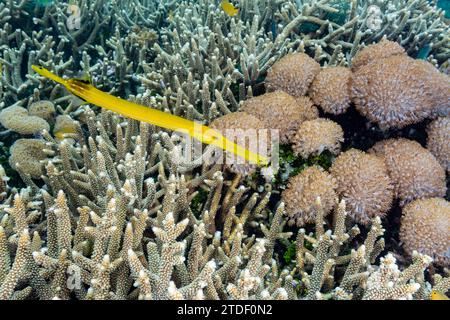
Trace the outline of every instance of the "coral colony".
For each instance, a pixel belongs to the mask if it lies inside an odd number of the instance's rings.
[[[450,28],[445,0],[212,0],[42,1],[0,0],[0,299],[198,299],[329,300],[392,299],[447,300],[450,287],[450,204],[449,200],[450,138]],[[223,146],[201,134],[182,134],[169,125],[173,115],[219,134],[232,144]],[[61,78],[70,79],[77,89],[70,92],[46,73],[35,70],[47,70]],[[108,111],[116,97],[132,103],[126,117],[120,103]],[[168,116],[150,118],[138,110],[159,110]],[[185,306],[181,314],[214,312]],[[270,164],[253,161],[249,154],[266,156]],[[103,91],[103,100],[93,99],[91,87]],[[236,153],[233,144],[246,153]]]

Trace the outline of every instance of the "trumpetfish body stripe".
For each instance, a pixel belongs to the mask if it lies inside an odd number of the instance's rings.
[[[64,79],[54,74],[48,70],[42,67],[33,65],[32,69],[40,75],[52,80],[63,85],[71,93],[85,101],[117,113],[129,118],[144,122],[171,130],[182,133],[186,133],[203,143],[214,145],[226,151],[231,152],[238,156],[243,158],[251,163],[264,166],[268,164],[268,158],[257,153],[255,153],[231,141],[215,130],[204,125],[152,108],[140,105],[111,95],[99,90],[90,84],[76,79]]]

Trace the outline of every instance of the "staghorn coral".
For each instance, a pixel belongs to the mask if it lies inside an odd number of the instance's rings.
[[[267,91],[272,91],[281,90],[295,97],[300,97],[305,95],[308,91],[311,84],[315,77],[320,71],[320,65],[310,57],[304,53],[292,53],[285,56],[274,64],[268,71],[265,83]]]
[[[353,72],[357,70],[361,67],[381,59],[396,55],[396,56],[401,55],[405,56],[406,54],[404,48],[396,42],[387,40],[385,37],[381,41],[375,44],[369,45],[358,52],[353,58],[351,62]]]
[[[303,122],[298,128],[296,133],[292,140],[292,148],[295,154],[303,158],[307,158],[311,155],[320,155],[323,151],[328,150],[334,155],[340,154],[341,144],[344,140],[344,133],[340,125],[331,120],[323,118],[316,119]]]
[[[288,41],[293,25],[288,25],[276,34],[269,34],[267,30],[275,13],[280,8],[280,3],[264,0],[255,1],[241,0],[239,16],[231,19],[220,7],[207,0],[199,0],[192,2],[180,2],[173,14],[173,21],[168,25],[160,29],[160,41],[156,43],[150,52],[155,58],[141,63],[143,74],[138,76],[145,90],[141,95],[145,100],[156,90],[156,104],[159,108],[183,115],[190,119],[206,120],[210,122],[219,116],[238,110],[240,100],[253,96],[253,91],[259,87],[269,67],[279,58],[296,46],[297,41]]]
[[[367,278],[367,289],[362,298],[364,300],[412,300],[414,294],[416,294],[421,287],[419,283],[413,281],[408,283],[405,275],[406,271],[402,274],[397,266],[395,257],[390,253],[380,259],[380,267]],[[409,268],[425,269],[432,261],[431,257],[424,255],[420,255],[415,252],[414,255],[415,264]]]
[[[394,194],[393,182],[389,176],[387,167],[382,159],[376,156],[368,154],[356,149],[351,149],[337,156],[330,169],[330,172],[337,181],[338,185],[337,192],[340,197],[345,200],[349,211],[349,215],[354,221],[367,225],[372,217],[384,217],[391,207]]]
[[[261,154],[266,154],[270,148],[271,144],[271,137],[266,122],[261,121],[254,115],[243,112],[235,112],[215,119],[210,125],[210,127],[219,131],[230,140],[243,146],[254,152],[258,152],[262,151]],[[247,160],[229,153],[225,153],[225,157],[224,162],[225,166],[235,173],[239,173],[243,175],[248,175],[252,173],[256,170],[256,165],[247,162]]]
[[[402,128],[410,124],[418,123],[426,118],[432,117],[450,108],[450,78],[446,75],[441,73],[428,62],[414,59],[401,55],[395,55],[384,59],[380,59],[361,67],[352,74],[351,85],[351,97],[358,111],[364,116],[384,129],[391,128]]]
[[[318,210],[322,210],[321,214],[325,216],[331,212],[335,205],[337,196],[336,194],[337,184],[336,180],[319,166],[311,166],[290,179],[288,182],[288,187],[282,192],[281,197],[284,202],[290,225],[296,224],[298,226],[302,226],[307,223],[311,223],[315,222],[316,215]]]
[[[279,130],[280,142],[284,144],[290,143],[297,129],[304,121],[313,119],[318,117],[318,113],[317,109],[307,97],[303,97],[298,100],[283,91],[272,92],[245,100],[241,106],[240,111],[247,113],[256,117],[264,124],[265,128]]]
[[[350,105],[350,95],[349,84],[351,77],[351,70],[347,68],[338,66],[339,67],[331,67],[323,68],[315,78],[309,90],[309,95],[315,104],[321,108],[324,112],[337,115],[346,112]]]
[[[427,141],[427,148],[436,158],[442,166],[447,172],[450,172],[450,117],[440,117],[429,124],[427,128],[427,132],[428,136]]]
[[[384,158],[388,172],[394,186],[395,197],[399,198],[401,206],[415,199],[430,197],[443,197],[446,191],[445,180],[445,172],[436,159],[432,154],[418,143],[404,138],[390,139],[381,141],[375,144],[369,151]]]
[[[0,123],[6,128],[24,135],[29,135],[38,133],[44,130],[48,131],[50,127],[47,121],[37,116],[29,116],[27,109],[23,108],[19,106],[14,105],[4,109],[0,113]]]
[[[409,255],[413,255],[414,251],[431,256],[436,264],[448,267],[450,264],[449,249],[450,251],[450,203],[444,199],[440,198],[430,198],[428,199],[421,199],[415,200],[409,203],[403,208],[400,231],[400,238],[403,243],[403,247]]]
[[[259,197],[254,195],[244,204],[242,212],[236,216],[236,207],[242,196],[242,188],[223,190],[225,186],[221,172],[217,172],[211,181],[205,180],[210,192],[200,215],[195,216],[190,212],[184,179],[171,176],[162,186],[160,191],[152,191],[153,199],[144,210],[136,208],[141,199],[135,202],[131,193],[108,186],[107,199],[100,208],[92,202],[72,212],[70,199],[62,190],[53,196],[44,190],[34,193],[29,188],[16,195],[6,208],[7,214],[2,213],[0,233],[0,254],[5,257],[0,274],[0,296],[5,299],[37,298],[42,299],[305,299],[357,299],[373,293],[366,289],[376,276],[376,266],[371,265],[384,247],[383,230],[379,217],[374,219],[363,245],[349,254],[343,253],[360,230],[355,226],[347,231],[345,223],[346,213],[344,200],[335,208],[333,230],[324,231],[323,214],[316,215],[316,233],[308,235],[301,228],[296,239],[296,264],[279,271],[273,249],[277,240],[289,238],[293,233],[284,233],[284,204],[280,204],[274,214],[271,222],[253,223],[267,219],[269,193],[258,201]],[[420,278],[419,285],[422,294],[426,296],[431,286],[423,278],[423,271],[429,262],[426,256],[418,255],[411,265],[402,271],[394,286],[400,288],[413,279]],[[379,294],[385,298],[403,298],[402,290],[393,296],[390,287],[380,289]],[[446,278],[435,275],[436,288],[445,291],[450,285]],[[245,229],[260,227],[264,238],[247,237]],[[12,255],[5,245],[5,241],[18,244],[17,255]],[[220,213],[226,219],[224,224],[217,223],[214,213]],[[47,219],[40,221],[43,209]],[[164,178],[160,175],[157,180],[163,182]]]
[[[384,38],[399,43],[409,55],[414,56],[426,45],[430,46],[429,59],[441,64],[449,58],[450,50],[448,40],[450,29],[444,18],[444,12],[427,0],[409,1],[398,0],[388,1],[366,0],[368,1],[349,2],[338,0],[329,0],[315,1],[303,0],[301,1],[288,1],[284,3],[280,11],[275,14],[282,26],[293,25],[291,38],[300,40],[304,51],[315,57],[316,61],[330,65],[348,65],[359,49],[369,44],[378,42]],[[371,23],[376,20],[381,23]],[[375,7],[377,14],[372,10]]]
[[[28,175],[32,178],[36,179],[40,179],[43,172],[43,167],[44,163],[47,158],[48,154],[46,151],[47,147],[45,141],[37,139],[18,139],[13,144],[10,149],[10,155],[9,162],[12,168],[20,172],[21,174]]]

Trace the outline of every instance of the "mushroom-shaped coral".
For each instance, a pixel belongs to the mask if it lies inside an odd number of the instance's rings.
[[[382,39],[381,41],[375,44],[369,45],[365,47],[354,56],[351,62],[352,66],[352,70],[356,71],[359,68],[364,65],[366,65],[377,60],[385,58],[396,55],[406,55],[405,51],[401,45],[396,42],[390,41],[386,39]]]
[[[4,109],[0,113],[0,123],[6,128],[18,133],[25,135],[29,135],[38,133],[43,130],[49,130],[50,128],[49,124],[43,119],[39,117],[35,116],[29,116],[27,109],[14,105]]]
[[[436,68],[426,61],[417,60],[401,55],[396,55],[383,59],[377,60],[367,65],[361,67],[352,75],[351,86],[351,96],[357,110],[372,122],[377,123],[382,129],[401,128],[421,121],[426,118],[434,116],[450,108],[450,77],[439,72]]]
[[[391,180],[388,175],[387,169],[383,159],[374,155],[368,154],[356,149],[352,149],[340,154],[335,160],[330,169],[331,174],[337,179],[338,183],[337,193],[346,202],[349,216],[353,218],[356,222],[367,225],[371,219],[377,216],[383,217],[391,207],[393,196],[393,186]]]
[[[321,207],[325,216],[335,207],[337,195],[335,191],[337,187],[336,180],[319,166],[311,166],[292,178],[288,182],[288,187],[283,191],[281,196],[284,203],[286,211],[289,217],[288,224],[293,225],[301,226],[307,223],[312,223],[315,221],[317,206],[315,205],[317,197],[320,197]]]
[[[290,142],[298,127],[303,121],[316,118],[318,117],[318,111],[311,101],[308,97],[303,97],[296,99],[292,96],[282,91],[276,91],[248,99],[243,104],[240,110],[256,117],[269,129],[275,129],[279,130],[280,138],[280,142],[283,144]]]
[[[18,171],[22,173],[30,175],[33,179],[39,179],[42,173],[43,165],[42,161],[47,159],[47,155],[44,151],[46,145],[44,140],[34,139],[17,139],[10,149],[10,156],[9,161],[10,165],[13,169]]]
[[[51,101],[45,100],[41,100],[31,104],[28,108],[28,114],[31,116],[36,116],[41,118],[51,123],[53,122],[53,118],[56,110],[54,105]]]
[[[255,153],[264,153],[261,151],[267,151],[266,155],[268,155],[271,144],[269,133],[264,124],[264,123],[257,118],[244,112],[234,112],[218,118],[213,121],[210,125],[210,127],[219,131],[228,139]],[[257,169],[255,165],[250,163],[246,160],[229,152],[225,152],[225,165],[231,172],[247,175],[253,173]]]
[[[388,171],[394,185],[395,194],[400,200],[400,205],[403,205],[415,199],[427,197],[443,197],[446,191],[445,180],[445,172],[436,159],[430,152],[421,146],[418,142],[402,138],[397,139],[390,139],[381,141],[375,144],[369,151],[384,158]]]
[[[350,105],[351,100],[350,97],[349,84],[351,76],[351,72],[349,68],[339,67],[331,67],[323,68],[315,78],[309,90],[309,95],[315,104],[319,106],[325,112],[337,115],[345,112]]]
[[[327,150],[336,155],[340,152],[341,144],[344,140],[344,133],[340,125],[331,120],[323,118],[317,118],[317,119],[306,121],[301,124],[292,140],[293,144],[292,148],[295,154],[303,158],[307,158],[311,155],[318,155]]]
[[[267,91],[271,91],[282,90],[295,97],[300,97],[305,95],[308,91],[310,85],[314,79],[314,78],[320,71],[320,65],[313,59],[304,53],[292,53],[285,56],[273,65],[268,72],[265,82]]]
[[[63,140],[65,136],[65,135],[69,134],[70,135],[76,134],[77,130],[77,125],[76,123],[70,116],[66,115],[60,115],[56,118],[56,122],[53,131],[54,136],[59,140]]]
[[[411,256],[414,251],[431,256],[436,264],[447,267],[450,266],[450,203],[444,199],[440,198],[429,198],[427,199],[418,199],[408,204],[403,208],[400,231],[400,239],[403,243],[405,251]]]
[[[440,117],[429,124],[427,128],[428,139],[427,140],[427,148],[437,159],[445,170],[450,173],[450,117]]]

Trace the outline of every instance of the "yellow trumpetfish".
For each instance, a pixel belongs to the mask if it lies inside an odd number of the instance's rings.
[[[214,145],[226,151],[231,152],[240,157],[252,163],[264,166],[268,164],[268,158],[259,154],[255,153],[236,144],[225,137],[217,131],[204,125],[155,109],[144,106],[115,97],[97,89],[93,86],[81,80],[73,79],[64,79],[54,74],[42,67],[33,65],[32,69],[39,74],[65,86],[68,91],[87,102],[120,114],[126,117],[175,131],[188,134],[203,143]]]
[[[228,1],[225,0],[221,2],[221,6],[225,13],[232,17],[238,14],[239,10],[239,9],[234,6],[233,4]]]
[[[431,300],[450,300],[450,298],[449,298],[444,294],[436,290],[432,290],[431,296]]]

